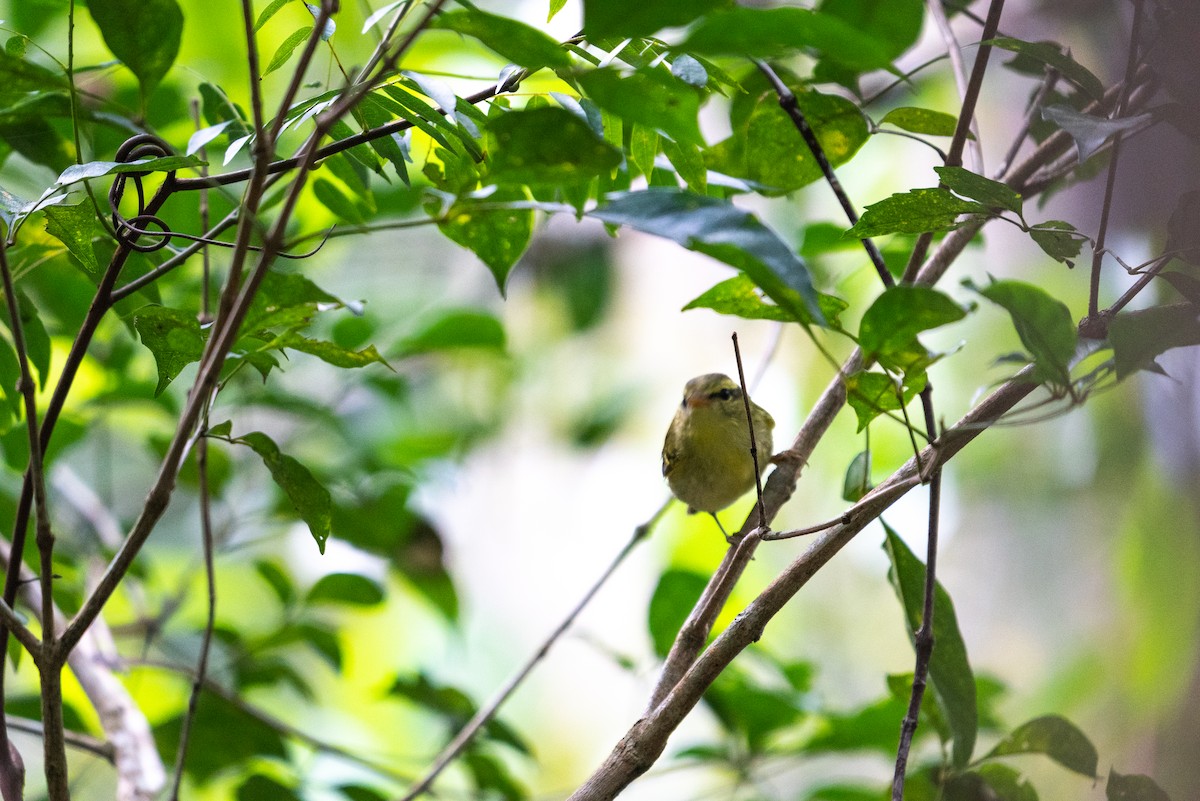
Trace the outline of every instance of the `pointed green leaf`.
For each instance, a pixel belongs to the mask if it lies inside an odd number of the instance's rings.
[[[1180,303],[1117,314],[1110,322],[1108,339],[1113,348],[1115,367],[1118,381],[1141,369],[1162,372],[1154,360],[1160,354],[1173,348],[1200,344],[1200,306],[1190,303]]]
[[[798,320],[787,310],[779,306],[765,302],[753,281],[745,274],[739,274],[717,284],[684,306],[682,310],[706,308],[719,313],[750,319],[765,319],[783,322],[807,322],[809,318]],[[849,304],[840,298],[818,292],[818,302],[825,319],[831,325],[835,325],[840,314]]]
[[[919,188],[903,193],[898,193],[866,207],[858,222],[846,232],[846,236],[860,239],[895,233],[909,233],[942,232],[952,230],[960,225],[958,218],[965,214],[989,214],[989,207],[977,202],[964,200],[943,189],[937,188]]]
[[[232,440],[237,443],[247,445],[260,456],[275,482],[283,491],[300,516],[308,526],[322,554],[331,529],[332,501],[329,491],[312,476],[311,472],[293,457],[283,454],[273,440],[260,432],[252,432]]]
[[[1110,769],[1105,791],[1107,801],[1172,801],[1167,794],[1154,780],[1147,776],[1138,774],[1121,775]]]
[[[805,264],[787,244],[750,213],[718,199],[672,190],[652,189],[612,195],[607,204],[592,211],[588,215],[609,223],[623,225],[674,241],[688,249],[703,253],[740,269],[773,300],[799,320],[810,320],[819,325],[825,324],[818,297]]]
[[[942,136],[953,136],[957,126],[957,118],[953,115],[933,110],[914,107],[900,107],[891,110],[881,119],[881,123],[889,123],[909,132],[920,134]]]
[[[287,63],[296,48],[306,41],[312,33],[313,26],[305,26],[298,29],[291,34],[279,45],[262,74],[263,78]]]
[[[667,654],[685,620],[707,585],[707,577],[695,572],[671,567],[660,576],[647,610],[647,623],[656,656],[662,657]]]
[[[909,403],[924,386],[923,382],[917,386],[898,387],[896,379],[884,373],[871,371],[863,371],[845,377],[843,381],[847,390],[847,402],[855,412],[858,423],[857,431],[861,432],[874,418],[885,412],[898,410]]]
[[[90,202],[85,201],[75,205],[62,205],[50,206],[45,209],[46,221],[45,231],[63,243],[71,254],[81,263],[87,272],[94,275],[99,272],[99,266],[92,243],[96,230],[95,210]]]
[[[80,181],[121,173],[169,172],[181,169],[202,166],[206,163],[201,160],[188,156],[167,156],[169,157],[139,159],[131,162],[96,161],[72,165],[61,172],[55,185],[61,188]]]
[[[946,186],[955,193],[980,202],[987,206],[1005,209],[1020,215],[1023,201],[1019,194],[1004,184],[987,178],[960,167],[934,167],[935,171]]]
[[[314,355],[327,363],[340,368],[361,368],[373,363],[378,363],[390,367],[373,345],[357,351],[327,341],[307,338],[293,332],[278,339],[271,344],[275,347],[282,347]]]
[[[1077,332],[1068,307],[1039,287],[1025,282],[1010,280],[995,281],[982,289],[967,282],[967,286],[1008,311],[1019,337],[1032,356],[1035,366],[1034,379],[1040,383],[1048,381],[1061,386],[1069,383],[1069,364],[1077,345]]]
[[[195,313],[159,306],[144,306],[133,314],[133,323],[143,343],[154,355],[157,367],[158,381],[155,391],[157,397],[185,367],[201,358],[205,340]]]
[[[150,95],[170,69],[179,50],[184,18],[176,0],[89,0],[87,5],[109,50],[128,67],[138,79],[143,97]]]
[[[954,322],[965,317],[965,311],[960,305],[938,290],[922,286],[899,285],[887,288],[872,304],[864,314],[860,325],[859,342],[865,353],[872,357],[907,349],[918,334],[924,331]]]
[[[383,587],[375,581],[359,574],[351,573],[332,573],[324,576],[310,589],[305,598],[305,603],[331,603],[360,606],[371,606],[380,604],[386,597]]]
[[[985,758],[1031,753],[1044,754],[1068,769],[1089,777],[1095,777],[1098,764],[1098,754],[1089,739],[1076,727],[1063,717],[1056,715],[1047,715],[1029,721],[1017,727],[991,750]]]
[[[1031,227],[1029,231],[1030,236],[1046,254],[1069,267],[1074,267],[1073,259],[1080,254],[1085,237],[1078,235],[1074,226],[1067,222],[1056,220],[1050,220]]]
[[[441,312],[402,340],[396,351],[401,357],[462,348],[476,348],[501,351],[505,348],[506,338],[502,324],[494,315],[481,311],[461,309]]]
[[[491,271],[500,292],[504,294],[509,273],[525,251],[531,241],[536,218],[533,208],[505,207],[506,203],[520,204],[528,200],[524,190],[518,187],[502,186],[486,198],[461,198],[456,201],[438,224],[439,230],[452,241],[473,251]]]
[[[976,685],[950,597],[938,581],[935,587],[933,629],[935,644],[929,666],[931,686],[952,732],[952,762],[958,768],[964,767],[970,762],[977,731]],[[891,563],[889,577],[904,609],[910,639],[921,624],[925,577],[925,567],[909,549],[895,532],[888,528],[884,547]]]
[[[842,496],[844,500],[854,503],[864,497],[873,487],[870,477],[871,467],[871,455],[869,450],[864,450],[856,455],[847,468],[844,480]]]
[[[1052,105],[1042,109],[1042,118],[1052,122],[1068,133],[1075,141],[1080,162],[1085,161],[1114,136],[1137,128],[1147,123],[1153,118],[1149,113],[1133,117],[1114,119],[1099,117],[1079,112],[1065,105]]]
[[[1063,47],[1053,42],[1030,42],[1008,37],[998,37],[990,41],[993,46],[1016,53],[1020,56],[1050,67],[1087,94],[1092,100],[1100,100],[1104,94],[1104,84],[1096,76],[1073,59]]]

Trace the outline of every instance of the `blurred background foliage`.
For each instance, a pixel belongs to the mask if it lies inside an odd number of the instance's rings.
[[[463,206],[438,229],[421,209],[455,202],[473,167],[449,131],[417,132],[394,152],[330,159],[309,188],[291,229],[307,251],[333,223],[341,226],[315,257],[288,265],[345,305],[316,312],[307,335],[356,353],[373,344],[382,360],[348,371],[290,350],[268,377],[247,368],[231,372],[210,421],[233,420],[227,438],[209,445],[217,543],[218,618],[209,690],[202,696],[187,765],[187,798],[370,800],[395,796],[532,651],[666,496],[657,465],[661,437],[685,379],[706,371],[734,372],[728,334],[739,332],[758,400],[777,417],[776,440],[788,442],[832,372],[795,326],[679,309],[732,272],[671,243],[560,214],[542,219],[525,255],[508,266],[504,250],[527,235],[536,213],[510,212],[491,243],[471,239],[486,208]],[[1063,714],[1096,745],[1099,775],[1150,773],[1176,800],[1196,793],[1200,695],[1200,364],[1194,347],[1161,357],[1169,377],[1142,374],[1068,411],[1021,415],[989,432],[948,468],[941,572],[979,688],[980,756],[1027,720]],[[627,797],[852,800],[883,797],[912,667],[903,611],[889,582],[884,530],[872,526],[817,576],[673,738],[666,758]],[[557,798],[574,788],[642,710],[659,659],[726,546],[708,519],[688,518],[677,505],[438,787],[444,798]],[[195,309],[203,288],[196,261],[128,300],[103,324],[50,448],[61,607],[72,610],[137,513],[174,425],[194,365],[158,395],[156,360],[137,338],[129,313],[149,302]],[[167,515],[108,612],[124,681],[153,726],[166,764],[171,765],[206,613],[195,463],[189,462]],[[248,107],[239,15],[229,4],[179,0],[185,22],[175,66],[150,93],[108,51],[83,3],[76,4],[75,78],[92,118],[85,159],[108,159],[138,120],[183,152],[196,127],[189,104],[202,98],[203,127]],[[699,117],[712,169],[778,187],[782,199],[748,204],[807,260],[817,288],[846,299],[849,330],[879,289],[860,252],[837,238],[845,227],[823,184],[770,165],[794,155],[800,141],[731,88],[762,79],[720,59],[729,79]],[[1195,154],[1161,127],[1129,143],[1120,172],[1113,246],[1134,263],[1161,248],[1169,204],[1195,177]],[[9,257],[45,331],[46,375],[54,376],[90,299],[95,277],[34,219]],[[947,424],[1012,369],[995,358],[1021,348],[1006,314],[986,305],[961,324],[928,334],[929,348],[956,352],[930,370]],[[1120,75],[1130,5],[1113,2],[1009,4],[1005,35],[1057,41],[1107,81]],[[1011,276],[1036,283],[1083,316],[1085,274],[1053,261],[1018,232],[994,223],[957,265],[944,290],[964,305],[982,302],[956,282]],[[855,114],[843,130],[842,180],[859,206],[934,180],[935,152],[898,137],[873,135]],[[35,198],[76,156],[62,108],[0,120],[5,191]],[[1008,799],[1043,797],[1102,798],[1104,784],[1085,777],[1088,757],[1068,751],[994,759],[976,770]],[[848,412],[818,449],[776,527],[808,525],[840,514],[843,473],[864,442]],[[230,440],[260,430],[305,466],[333,495],[331,535],[322,554],[253,451]],[[508,61],[451,29],[420,36],[403,66],[464,96],[494,81]],[[68,41],[65,0],[9,0],[0,4],[9,55],[53,70]],[[874,9],[893,49],[879,56],[910,69],[945,50],[918,3],[824,2],[821,9],[851,16]],[[1015,70],[992,70],[979,116],[989,162],[998,160],[1038,81]],[[313,92],[341,85],[341,69],[366,60],[375,40],[359,33],[373,6],[345,0],[333,35],[309,76]],[[942,708],[927,697],[910,797],[981,797],[936,775],[948,746]],[[708,178],[673,142],[639,145],[630,133],[630,159],[651,185],[695,186]],[[1036,213],[1094,232],[1102,178],[1083,178]],[[15,405],[5,406],[0,502],[10,522],[27,452]],[[805,546],[797,540],[762,548],[732,600],[729,618]],[[545,2],[489,5],[565,41],[580,28],[582,8],[572,1],[548,22]],[[902,426],[871,427],[872,475],[879,481],[909,457],[910,443]],[[948,71],[918,73],[895,105],[957,109]],[[545,70],[500,103],[562,111],[573,89]],[[284,4],[258,31],[267,58],[313,18],[300,2]],[[848,84],[870,97],[892,79],[835,62],[803,63],[822,85]],[[79,797],[105,797],[114,779],[103,759],[72,751]],[[913,496],[886,515],[901,540],[923,553],[923,500]],[[35,671],[23,660],[9,689],[8,714],[37,718]],[[68,728],[99,734],[95,711],[68,679]],[[164,215],[175,230],[196,231],[197,193],[176,196]],[[410,220],[410,226],[343,237],[369,221]],[[283,67],[262,78],[267,95],[279,96],[291,73]],[[38,746],[19,738],[36,797]],[[898,234],[881,244],[901,264],[912,240]],[[212,194],[214,220],[236,204],[237,191]],[[237,125],[207,145],[214,170]],[[1050,723],[1042,734],[1069,746],[1070,732]],[[578,207],[588,198],[564,191],[556,199]],[[834,339],[826,347],[844,357],[851,343]],[[686,144],[688,121],[681,117],[672,132]],[[979,29],[960,18],[964,43]],[[1106,293],[1124,289],[1110,269]]]

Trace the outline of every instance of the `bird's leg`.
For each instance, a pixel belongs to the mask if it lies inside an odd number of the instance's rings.
[[[734,544],[734,538],[726,532],[715,512],[710,512],[710,514],[718,526],[722,534],[730,545]]]

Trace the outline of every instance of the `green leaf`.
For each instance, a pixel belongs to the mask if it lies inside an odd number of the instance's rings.
[[[1095,777],[1098,763],[1098,754],[1089,739],[1076,727],[1063,717],[1056,715],[1048,715],[1033,719],[1017,727],[991,750],[984,759],[1017,754],[1044,754],[1068,769],[1089,777]]]
[[[887,234],[903,233],[945,232],[959,227],[958,218],[964,214],[989,214],[989,208],[981,203],[961,199],[948,191],[940,188],[918,188],[908,192],[894,194],[888,198],[867,206],[857,223],[846,232],[846,236],[861,239]]]
[[[986,799],[990,801],[1038,801],[1036,790],[1019,772],[1005,765],[990,764],[963,773],[951,775],[942,787],[943,797],[955,801]]]
[[[823,178],[823,172],[789,116],[783,111],[774,93],[768,92],[761,95],[742,125],[734,119],[734,134],[727,139],[714,145],[706,151],[706,163],[710,169],[753,182],[760,193],[768,195],[786,194]],[[815,134],[830,164],[836,168],[849,161],[869,138],[867,124],[860,111],[852,102],[838,96],[799,88],[795,93],[798,105]]]
[[[969,763],[976,739],[977,727],[976,686],[950,597],[938,581],[935,588],[933,630],[935,644],[929,666],[931,686],[952,733],[952,761],[955,767],[962,768]],[[908,548],[895,532],[885,526],[887,533],[884,547],[891,563],[889,577],[904,609],[910,639],[921,623],[925,576],[925,567]]]
[[[274,562],[261,559],[255,561],[255,570],[272,589],[284,607],[288,606],[297,598],[291,576]]]
[[[842,66],[860,72],[889,68],[891,64],[890,49],[877,38],[834,16],[794,7],[764,9],[736,6],[707,15],[693,28],[678,50],[694,54],[769,58],[793,55],[797,52],[813,52]]]
[[[95,208],[90,203],[85,201],[75,205],[59,205],[49,206],[45,209],[46,221],[45,229],[47,233],[61,241],[89,274],[99,273],[99,266],[92,243],[96,228]]]
[[[342,188],[325,178],[319,177],[313,181],[312,190],[315,197],[330,211],[342,220],[353,225],[364,225],[368,217],[369,211],[358,195],[352,196],[347,194]]]
[[[309,470],[294,458],[281,453],[274,441],[260,432],[252,432],[231,441],[249,446],[260,456],[275,482],[281,488],[310,530],[322,554],[330,532],[332,508],[330,492],[313,477]]]
[[[353,573],[334,573],[323,576],[309,591],[304,602],[311,604],[327,602],[339,604],[362,606],[373,606],[382,603],[386,596],[383,588],[376,582],[362,575]]]
[[[953,136],[957,126],[957,118],[953,115],[933,110],[914,107],[900,107],[891,110],[881,119],[881,123],[889,123],[907,131],[918,134],[941,136]]]
[[[473,781],[476,791],[473,797],[484,798],[499,798],[505,801],[526,801],[529,792],[518,783],[504,763],[494,756],[476,749],[467,751],[460,759]]]
[[[251,775],[239,784],[235,797],[237,801],[300,801],[300,797],[293,788],[287,786],[266,775],[260,773],[256,773]]]
[[[536,217],[534,209],[515,206],[505,207],[506,203],[520,204],[529,201],[526,192],[519,187],[501,186],[488,196],[481,198],[458,198],[438,223],[439,230],[452,241],[474,252],[490,270],[502,295],[505,293],[507,280],[511,270],[526,250],[532,238]]]
[[[656,656],[665,657],[686,618],[709,582],[706,577],[696,572],[671,567],[661,575],[652,596],[648,609],[647,623]]]
[[[989,207],[1005,209],[1021,215],[1023,201],[1019,194],[1004,184],[987,178],[960,167],[934,167],[935,171],[946,186],[957,194],[980,202]]]
[[[921,0],[822,0],[816,9],[819,14],[836,18],[862,33],[872,36],[888,59],[894,59],[908,50],[916,43],[921,32],[925,5]]]
[[[966,313],[962,307],[940,291],[924,286],[898,285],[886,289],[872,304],[864,314],[860,325],[859,342],[865,353],[871,357],[906,350],[920,332],[951,323],[964,318]]]
[[[1169,796],[1148,776],[1136,774],[1121,775],[1110,769],[1105,792],[1107,801],[1170,801]]]
[[[757,287],[749,277],[742,273],[717,284],[684,306],[682,310],[706,308],[721,314],[733,315],[745,319],[765,319],[783,322],[807,322],[809,318],[798,320],[787,310],[777,305],[766,303],[760,295]],[[818,302],[826,321],[831,325],[835,325],[840,314],[849,304],[840,298],[818,292]]]
[[[186,156],[167,156],[169,157],[139,159],[131,162],[96,161],[72,165],[61,172],[55,184],[56,188],[62,188],[80,181],[121,173],[172,172],[181,169],[202,166],[206,163],[197,158]]]
[[[628,226],[634,229],[669,239],[688,249],[703,253],[740,269],[773,300],[797,319],[810,320],[815,324],[824,325],[825,320],[806,265],[786,243],[750,213],[718,199],[672,190],[653,189],[612,195],[607,204],[591,211],[589,215],[608,223]]]
[[[685,182],[689,190],[698,194],[705,194],[707,190],[707,170],[700,148],[686,143],[681,144],[669,138],[663,137],[661,141],[662,152],[675,168],[677,173]]]
[[[326,363],[342,368],[361,368],[373,363],[379,363],[391,369],[387,362],[377,351],[373,345],[356,351],[328,341],[307,338],[293,332],[273,341],[272,346],[283,347],[316,356]]]
[[[37,308],[24,292],[17,290],[19,315],[25,342],[26,355],[33,368],[37,371],[39,378],[39,387],[44,389],[50,373],[52,350],[50,339]],[[6,310],[4,316],[5,325],[11,327],[11,314]]]
[[[654,163],[659,151],[660,136],[653,127],[636,123],[632,128],[630,147],[630,156],[635,166],[645,175],[650,175],[654,168]]]
[[[1039,287],[1028,283],[1012,280],[995,281],[981,289],[966,282],[967,286],[1008,311],[1021,341],[1031,354],[1035,365],[1034,380],[1039,383],[1048,381],[1061,386],[1069,383],[1069,363],[1075,352],[1077,344],[1077,332],[1068,307]]]
[[[584,33],[591,40],[606,37],[618,37],[623,38],[648,36],[663,28],[686,25],[712,9],[730,4],[727,0],[674,0],[662,3],[639,0],[585,0],[583,7]]]
[[[515,64],[531,69],[538,69],[543,67],[566,68],[571,67],[571,60],[567,52],[556,40],[539,30],[508,17],[491,14],[472,8],[445,12],[435,17],[428,27],[447,29],[478,39],[486,46]]]
[[[297,47],[308,40],[313,30],[313,26],[305,26],[298,29],[291,34],[279,45],[262,74],[262,78],[286,64]]]
[[[869,450],[864,450],[856,455],[847,468],[844,480],[842,496],[844,500],[854,503],[864,497],[873,487],[870,476],[871,470],[871,454]]]
[[[845,377],[843,381],[847,389],[847,401],[856,414],[858,422],[857,431],[861,432],[874,418],[885,412],[898,410],[911,401],[924,386],[924,382],[913,386],[898,387],[896,379],[884,373],[871,371],[862,371]]]
[[[1075,234],[1076,228],[1069,223],[1057,220],[1051,220],[1032,226],[1029,230],[1030,237],[1048,255],[1069,267],[1074,267],[1073,259],[1079,255],[1085,238]]]
[[[339,308],[344,305],[339,299],[323,290],[303,275],[272,270],[266,274],[243,322],[239,336],[261,333],[273,329],[291,329],[302,327],[322,308]]]
[[[697,120],[701,96],[695,88],[672,76],[668,71],[658,68],[649,68],[626,74],[615,68],[594,69],[579,76],[578,81],[588,97],[600,107],[630,122],[651,126],[683,144],[703,146],[704,142]]]
[[[132,71],[139,81],[143,98],[150,95],[170,69],[179,51],[184,18],[176,0],[89,0],[88,7],[108,49]]]
[[[488,121],[488,132],[496,138],[497,146],[490,159],[488,176],[493,182],[527,184],[560,184],[577,183],[616,168],[621,162],[621,153],[594,133],[591,127],[577,116],[559,107],[546,106],[541,108],[503,113]]]
[[[1148,113],[1133,117],[1114,119],[1099,117],[1079,112],[1065,105],[1053,105],[1042,108],[1042,118],[1052,122],[1065,131],[1074,139],[1077,147],[1079,162],[1085,161],[1114,136],[1131,130],[1146,124],[1153,116]]]
[[[191,722],[190,736],[193,743],[203,743],[205,747],[189,749],[185,769],[192,780],[201,784],[209,782],[232,765],[240,765],[256,757],[286,760],[288,751],[283,736],[269,725],[249,715],[236,705],[213,693],[207,693],[197,708]],[[182,714],[155,728],[155,740],[164,754],[173,755],[177,749],[184,716]]]
[[[1100,100],[1104,94],[1104,84],[1091,72],[1077,63],[1063,47],[1053,42],[1030,42],[1008,37],[999,37],[989,41],[993,46],[1016,53],[1021,56],[1052,68],[1063,77],[1085,92],[1093,100]]]
[[[677,56],[673,59],[670,66],[672,75],[690,85],[699,89],[703,89],[707,86],[709,78],[707,70],[697,59],[685,53]]]
[[[256,20],[253,27],[254,32],[258,31],[280,10],[293,0],[271,0],[271,2],[265,7]]]
[[[502,323],[493,315],[486,312],[468,309],[453,309],[440,311],[401,341],[395,351],[401,357],[455,349],[470,348],[503,351],[506,346],[506,338]]]
[[[752,678],[747,672],[727,667],[704,694],[704,700],[724,727],[743,736],[751,754],[761,754],[767,749],[769,737],[780,730],[795,726],[805,715],[800,695],[790,687],[778,688],[765,685]]]
[[[1173,348],[1200,344],[1200,307],[1190,303],[1180,303],[1117,314],[1109,323],[1108,338],[1114,352],[1114,360],[1118,381],[1139,370],[1147,370],[1160,373],[1164,372],[1154,360],[1158,355]]]
[[[158,381],[154,395],[159,396],[184,367],[200,359],[206,341],[195,313],[182,310],[150,305],[138,309],[133,316],[133,324],[143,343],[154,355],[157,367]]]

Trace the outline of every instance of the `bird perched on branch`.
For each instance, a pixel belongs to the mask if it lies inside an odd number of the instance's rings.
[[[753,421],[757,457],[752,460],[751,443],[742,391],[738,384],[724,374],[712,373],[699,376],[687,382],[682,401],[667,432],[662,453],[662,470],[675,497],[687,504],[689,513],[708,512],[729,539],[716,514],[755,487],[756,474],[760,474],[771,459],[774,420],[767,411],[750,400],[750,416]]]

